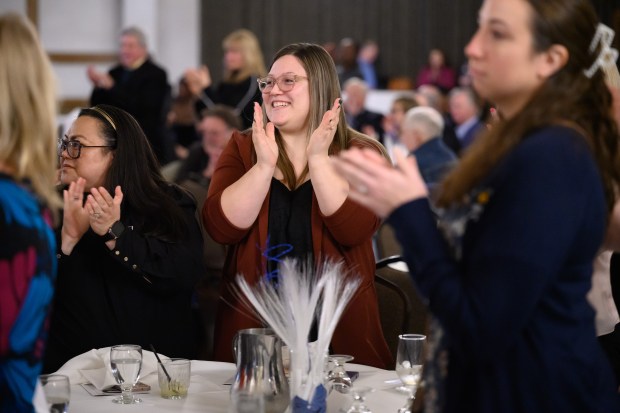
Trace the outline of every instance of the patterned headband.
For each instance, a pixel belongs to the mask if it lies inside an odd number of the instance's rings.
[[[116,127],[115,124],[110,116],[104,111],[100,108],[96,106],[89,108],[94,111],[95,111],[105,118],[115,131],[116,131]]]

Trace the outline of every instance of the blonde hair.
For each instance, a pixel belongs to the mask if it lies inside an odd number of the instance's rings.
[[[47,205],[53,209],[62,205],[56,191],[57,162],[56,145],[57,137],[55,81],[50,62],[39,41],[35,28],[26,18],[13,13],[0,16],[0,94],[0,163],[14,169],[14,177],[18,180],[29,179],[33,189]]]
[[[238,83],[246,79],[251,76],[258,77],[262,77],[267,73],[263,56],[258,39],[252,32],[246,29],[240,29],[232,32],[223,39],[222,46],[223,49],[233,48],[234,47],[239,49],[243,57],[244,65],[239,71],[230,71],[226,69],[224,76],[227,81]]]

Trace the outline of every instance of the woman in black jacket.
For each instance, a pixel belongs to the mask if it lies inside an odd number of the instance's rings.
[[[173,357],[192,357],[195,353],[194,327],[192,323],[191,300],[194,284],[203,275],[201,230],[195,216],[195,204],[192,198],[177,186],[167,183],[160,174],[157,162],[142,130],[133,117],[123,110],[107,105],[99,105],[82,111],[58,145],[61,183],[67,187],[63,192],[64,204],[63,223],[57,235],[59,265],[57,288],[45,365],[45,371],[55,371],[71,358],[91,349],[125,343],[131,343],[147,346],[152,343],[161,353]]]

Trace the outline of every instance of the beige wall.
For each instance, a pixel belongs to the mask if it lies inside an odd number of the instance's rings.
[[[91,91],[91,86],[86,76],[86,66],[93,64],[104,71],[115,63],[113,59],[117,49],[118,34],[121,29],[130,25],[139,26],[146,33],[150,51],[156,61],[168,71],[169,82],[174,86],[186,68],[200,63],[200,0],[1,0],[0,5],[0,14],[11,11],[26,14],[28,9],[28,3],[34,3],[37,12],[38,26],[43,45],[53,58],[53,63],[59,84],[59,100],[87,100]],[[110,56],[112,60],[88,61],[89,56],[100,57]]]

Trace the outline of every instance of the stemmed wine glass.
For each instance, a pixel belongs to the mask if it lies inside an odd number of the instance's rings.
[[[330,387],[328,390],[333,389],[342,393],[346,393],[348,389],[352,386],[352,381],[345,368],[345,363],[353,360],[354,356],[339,354],[335,354],[328,357],[328,361],[334,365],[327,377],[327,381]]]
[[[116,345],[111,348],[110,357],[110,361],[112,372],[116,380],[120,385],[122,393],[120,397],[113,399],[113,402],[121,404],[133,404],[140,403],[141,399],[134,397],[131,391],[138,380],[140,373],[142,361],[142,348],[138,345]]]
[[[352,395],[353,400],[352,404],[349,408],[345,413],[372,413],[370,409],[365,405],[365,398],[368,393],[374,392],[373,388],[366,386],[353,386],[348,388],[348,393]]]
[[[398,413],[411,413],[411,409],[415,396],[416,391],[422,375],[423,355],[423,350],[426,340],[426,336],[418,334],[404,334],[399,336],[395,370],[409,394],[406,404],[398,410]]]

